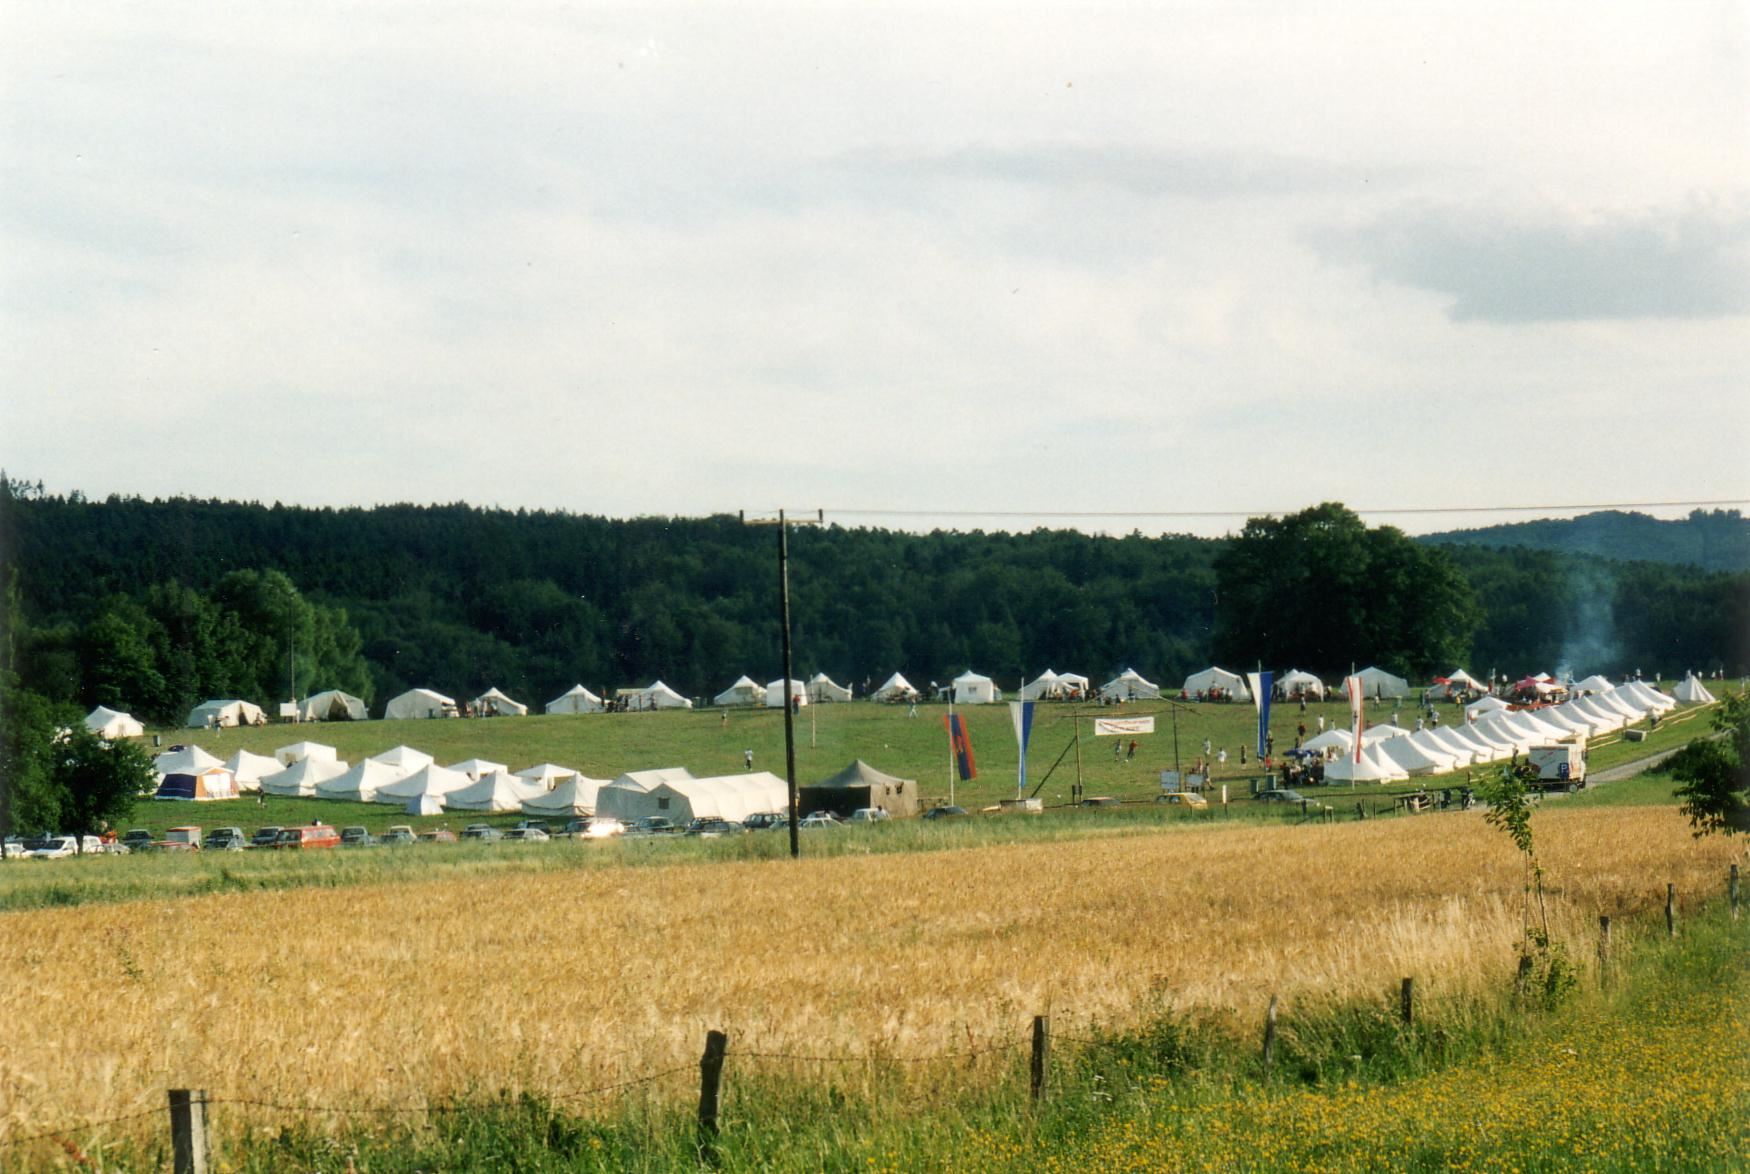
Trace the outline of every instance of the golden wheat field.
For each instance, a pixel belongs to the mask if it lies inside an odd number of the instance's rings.
[[[1326,826],[1232,826],[929,853],[768,862],[723,862],[231,895],[0,915],[0,1136],[160,1108],[168,1086],[291,1104],[416,1105],[431,1097],[500,1088],[562,1092],[694,1064],[707,1028],[726,1028],[736,1051],[910,1057],[1019,1040],[1032,1014],[1049,1011],[1060,1024],[1121,1023],[1151,1007],[1229,1009],[1250,1019],[1267,999],[1383,992],[1411,974],[1426,999],[1452,998],[1508,981],[1519,924],[1522,869],[1506,838],[1470,814]],[[1670,880],[1687,901],[1717,894],[1740,849],[1720,840],[1695,841],[1670,809],[1624,807],[1542,812],[1536,822],[1556,930],[1587,959],[1598,915],[1654,914]]]

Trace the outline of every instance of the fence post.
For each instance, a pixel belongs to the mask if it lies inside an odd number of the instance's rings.
[[[1400,1009],[1402,1023],[1407,1027],[1412,1026],[1414,1019],[1414,977],[1407,976],[1402,979],[1400,997]]]
[[[714,1166],[717,1160],[716,1143],[718,1135],[718,1113],[722,1070],[727,1046],[727,1035],[719,1030],[710,1030],[707,1035],[705,1048],[700,1063],[700,1096],[698,1108],[698,1149],[701,1160]]]
[[[208,1174],[210,1169],[206,1109],[209,1094],[204,1090],[172,1089],[168,1093],[174,1174]]]
[[[1030,1076],[1030,1097],[1035,1106],[1047,1098],[1050,1048],[1049,1017],[1044,1015],[1034,1016],[1033,1025]]]
[[[1608,984],[1611,959],[1611,918],[1607,915],[1601,915],[1599,919],[1600,935],[1598,946],[1599,980],[1601,986]]]
[[[1271,994],[1266,1015],[1262,1049],[1262,1060],[1266,1070],[1273,1065],[1276,1038],[1278,1003],[1277,995]]]
[[[1729,901],[1733,921],[1739,920],[1739,864],[1733,863],[1730,867],[1728,887]]]
[[[1675,889],[1674,883],[1668,883],[1667,888],[1665,911],[1668,933],[1668,937],[1676,937],[1676,912]]]

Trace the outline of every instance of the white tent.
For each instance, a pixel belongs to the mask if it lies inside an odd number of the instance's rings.
[[[713,697],[712,704],[716,706],[750,706],[764,704],[765,689],[745,674],[739,677],[727,689]]]
[[[794,699],[799,706],[809,704],[805,682],[793,679],[788,682],[788,688],[783,680],[775,680],[767,683],[764,692],[764,704],[769,707],[782,707]]]
[[[1570,686],[1570,694],[1576,696],[1591,693],[1603,693],[1611,691],[1614,687],[1608,679],[1600,675],[1594,674]]]
[[[458,716],[458,709],[453,699],[428,689],[416,688],[401,694],[387,702],[384,714],[385,720],[399,720],[453,717]]]
[[[1468,748],[1451,747],[1444,744],[1428,729],[1412,733],[1404,742],[1413,746],[1427,758],[1437,761],[1446,761],[1451,763],[1450,769],[1470,766],[1475,760],[1475,752]]]
[[[324,799],[370,802],[375,801],[379,789],[404,779],[411,770],[367,758],[340,775],[318,782],[315,787],[316,796]]]
[[[952,680],[951,686],[954,703],[963,705],[996,703],[1002,699],[1002,691],[998,689],[992,679],[969,669]]]
[[[371,760],[390,766],[402,769],[405,774],[431,764],[434,760],[431,755],[405,745],[399,745],[391,749],[373,756]]]
[[[1251,700],[1251,694],[1244,677],[1213,666],[1185,678],[1182,688],[1185,694],[1192,697],[1200,695],[1208,696],[1220,689],[1235,700]]]
[[[1465,706],[1464,711],[1468,720],[1473,720],[1510,709],[1509,704],[1498,697],[1489,694]]]
[[[520,810],[524,802],[548,795],[543,787],[505,772],[492,772],[466,788],[447,794],[444,798],[446,809],[454,811],[505,812]]]
[[[1461,766],[1494,761],[1499,755],[1497,748],[1462,738],[1450,727],[1430,727],[1411,738],[1422,738],[1422,745],[1431,744],[1457,758]]]
[[[275,752],[275,758],[284,765],[289,766],[307,758],[332,762],[337,760],[337,750],[332,746],[308,741],[304,741],[279,748]]]
[[[1379,747],[1363,748],[1360,761],[1356,761],[1352,754],[1342,756],[1325,766],[1325,779],[1329,782],[1368,782],[1401,781],[1409,777],[1407,771],[1382,755]]]
[[[601,712],[605,709],[602,699],[578,683],[559,697],[547,703],[544,710],[549,714],[577,714]]]
[[[283,768],[276,758],[252,753],[239,749],[223,765],[231,771],[239,791],[250,791],[258,789],[262,778],[279,772]]]
[[[1488,693],[1489,689],[1487,685],[1477,680],[1462,669],[1456,669],[1445,678],[1444,683],[1437,683],[1432,690],[1433,694],[1438,697],[1450,697],[1462,692]]]
[[[1354,675],[1361,677],[1363,697],[1369,699],[1400,699],[1410,696],[1410,689],[1406,680],[1377,667],[1371,666]]]
[[[788,801],[787,784],[770,772],[752,772],[745,774],[704,778],[689,778],[658,782],[646,791],[627,797],[619,810],[608,812],[606,798],[613,787],[603,788],[598,797],[598,806],[603,814],[610,814],[629,822],[647,816],[663,816],[680,825],[700,817],[717,817],[739,822],[751,814],[784,809]]]
[[[442,814],[445,809],[445,802],[443,797],[435,794],[422,794],[409,800],[403,810],[404,814],[420,817],[428,817]]]
[[[1071,691],[1072,695],[1089,696],[1091,682],[1089,678],[1083,675],[1071,672],[1058,674],[1060,681],[1066,689]]]
[[[544,763],[515,772],[518,777],[540,784],[544,791],[550,791],[558,785],[578,776],[579,772],[574,769],[551,763]]]
[[[618,694],[630,710],[651,710],[694,707],[692,701],[682,696],[659,679],[644,689],[622,689]]]
[[[1512,750],[1511,745],[1499,743],[1476,733],[1473,726],[1467,726],[1461,729],[1443,729],[1442,733],[1455,745],[1470,748],[1478,763],[1497,761],[1510,755]]]
[[[1411,776],[1421,776],[1443,773],[1455,769],[1458,764],[1454,756],[1428,749],[1409,738],[1405,737],[1388,739],[1379,745],[1379,752],[1384,758]]]
[[[89,730],[101,738],[112,740],[121,738],[143,736],[144,726],[128,713],[98,706],[85,717],[84,723]]]
[[[1068,695],[1070,690],[1062,678],[1053,670],[1048,668],[1031,681],[1023,684],[1018,693],[1019,699],[1025,701],[1036,701],[1044,699],[1060,699]]]
[[[448,769],[465,774],[475,781],[480,780],[485,775],[496,772],[508,772],[508,767],[504,764],[475,758],[451,765]]]
[[[683,767],[649,769],[623,773],[608,784],[599,787],[596,799],[597,813],[630,822],[645,814],[643,797],[653,788],[664,783],[686,780],[693,777],[690,771]]]
[[[1314,699],[1322,699],[1327,692],[1321,680],[1312,674],[1294,668],[1275,681],[1275,688],[1282,699],[1294,700],[1303,696]]]
[[[1303,743],[1300,749],[1321,752],[1331,749],[1347,751],[1353,747],[1353,735],[1349,729],[1334,727],[1312,737]]]
[[[259,781],[259,789],[267,794],[283,797],[315,797],[317,785],[346,773],[349,768],[347,763],[330,758],[301,758],[277,773],[263,776]]]
[[[225,764],[217,757],[194,745],[187,745],[173,748],[154,757],[153,761],[154,769],[161,774],[191,773],[195,771],[221,767]]]
[[[330,690],[311,695],[298,705],[298,721],[345,720],[366,720],[368,716],[366,705],[361,699],[338,690]]]
[[[879,702],[889,702],[911,700],[919,697],[919,691],[907,681],[901,673],[895,672],[871,695],[872,699]]]
[[[1531,746],[1544,742],[1543,736],[1529,732],[1517,726],[1508,714],[1496,714],[1481,720],[1469,727],[1476,733],[1493,742],[1503,743],[1522,754],[1529,750]]]
[[[475,712],[483,716],[525,716],[529,710],[527,706],[512,699],[495,687],[491,687],[471,702]]]
[[[595,779],[573,774],[550,791],[545,790],[525,800],[521,808],[526,814],[551,817],[581,817],[595,815],[599,792],[609,784],[606,780]]]
[[[1126,668],[1121,674],[1101,686],[1099,695],[1106,700],[1159,699],[1160,690],[1158,685],[1145,679],[1132,668]]]
[[[192,709],[185,724],[189,728],[225,728],[243,725],[265,725],[266,719],[263,709],[251,702],[233,699],[229,700],[209,700]]]
[[[1539,708],[1536,712],[1544,723],[1565,730],[1570,734],[1585,738],[1590,737],[1594,732],[1594,724],[1571,710],[1570,705],[1563,705]]]
[[[1632,698],[1648,707],[1664,712],[1674,708],[1677,703],[1675,699],[1639,681],[1629,681],[1618,687],[1617,692]]]
[[[1614,689],[1608,692],[1589,696],[1587,700],[1606,711],[1619,714],[1628,722],[1634,722],[1646,716],[1644,708],[1630,703],[1626,697],[1619,696]]]
[[[1628,721],[1623,715],[1610,708],[1599,705],[1597,697],[1585,697],[1568,703],[1566,708],[1583,717],[1592,725],[1595,731],[1604,732],[1622,728]]]
[[[1711,693],[1693,673],[1689,673],[1685,678],[1674,687],[1673,696],[1679,701],[1687,703],[1713,703],[1716,699]]]
[[[827,703],[848,702],[853,698],[851,689],[837,684],[825,672],[819,672],[807,682],[806,699],[815,703]]]
[[[378,783],[366,801],[398,805],[423,795],[433,795],[444,799],[447,806],[449,795],[474,785],[474,781],[468,775],[431,763],[424,766]],[[319,793],[326,793],[323,789],[319,787]]]
[[[1364,747],[1406,736],[1410,731],[1388,723],[1380,724],[1366,727],[1362,735]]]

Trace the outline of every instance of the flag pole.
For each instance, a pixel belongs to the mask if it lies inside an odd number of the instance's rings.
[[[949,736],[948,745],[948,778],[950,789],[950,806],[954,806],[955,798],[955,776],[956,772],[953,715],[954,686],[951,680],[948,689],[948,732]]]

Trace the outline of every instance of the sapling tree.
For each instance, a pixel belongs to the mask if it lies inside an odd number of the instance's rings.
[[[1750,830],[1750,703],[1750,693],[1741,692],[1725,695],[1710,719],[1716,734],[1713,738],[1696,738],[1671,758],[1668,768],[1680,784],[1676,790],[1682,814],[1688,818],[1696,837],[1718,832],[1729,834]]]
[[[1556,1004],[1577,985],[1577,976],[1564,946],[1551,938],[1543,884],[1544,871],[1537,853],[1530,819],[1535,808],[1533,783],[1537,780],[1537,768],[1517,759],[1492,780],[1485,781],[1480,791],[1488,806],[1486,823],[1503,831],[1522,855],[1524,870],[1521,937],[1516,989],[1519,998],[1548,1007]]]

